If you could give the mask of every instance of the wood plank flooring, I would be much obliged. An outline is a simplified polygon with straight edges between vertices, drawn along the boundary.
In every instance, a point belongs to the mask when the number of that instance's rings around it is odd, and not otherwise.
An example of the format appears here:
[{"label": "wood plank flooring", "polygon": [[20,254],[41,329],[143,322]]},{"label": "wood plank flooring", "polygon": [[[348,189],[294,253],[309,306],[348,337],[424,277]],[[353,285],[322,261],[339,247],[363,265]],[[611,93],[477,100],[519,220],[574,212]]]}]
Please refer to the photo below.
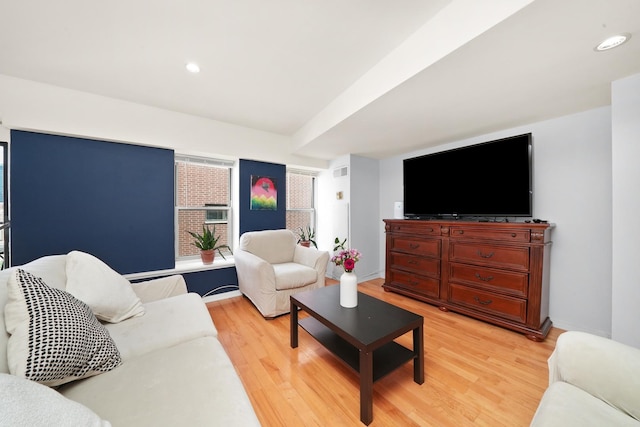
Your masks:
[{"label": "wood plank flooring", "polygon": [[[548,382],[547,361],[562,330],[553,328],[545,342],[536,343],[517,333],[450,312],[441,312],[435,307],[382,289],[382,278],[358,284],[360,291],[424,316],[425,382],[422,386],[413,382],[412,364],[408,363],[374,384],[373,427],[392,426],[510,426],[528,426]],[[289,314],[271,320],[264,319],[248,299],[240,296],[207,304],[221,341],[240,377],[263,426],[363,426],[359,419],[359,384],[357,376],[303,330],[299,331],[299,347],[291,350],[289,340]],[[413,336],[409,332],[396,341],[411,349]],[[307,315],[300,312],[300,319]]]}]

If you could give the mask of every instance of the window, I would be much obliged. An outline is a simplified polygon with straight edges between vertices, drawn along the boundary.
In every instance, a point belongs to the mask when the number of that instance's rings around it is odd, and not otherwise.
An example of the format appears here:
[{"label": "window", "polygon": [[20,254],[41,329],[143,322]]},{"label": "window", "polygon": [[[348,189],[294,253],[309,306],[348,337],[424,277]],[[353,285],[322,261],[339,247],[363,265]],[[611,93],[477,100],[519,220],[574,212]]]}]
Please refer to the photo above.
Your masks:
[{"label": "window", "polygon": [[286,174],[287,178],[287,187],[286,228],[295,232],[297,235],[300,228],[310,227],[315,230],[316,226],[316,212],[315,208],[316,188],[316,172],[288,169]]},{"label": "window", "polygon": [[176,259],[182,259],[199,256],[199,249],[192,245],[193,239],[187,231],[194,231],[201,232],[203,226],[209,227],[212,231],[215,226],[216,235],[220,236],[219,244],[232,246],[231,208],[231,168],[233,164],[231,161],[181,156],[176,156],[175,165],[176,245]]}]

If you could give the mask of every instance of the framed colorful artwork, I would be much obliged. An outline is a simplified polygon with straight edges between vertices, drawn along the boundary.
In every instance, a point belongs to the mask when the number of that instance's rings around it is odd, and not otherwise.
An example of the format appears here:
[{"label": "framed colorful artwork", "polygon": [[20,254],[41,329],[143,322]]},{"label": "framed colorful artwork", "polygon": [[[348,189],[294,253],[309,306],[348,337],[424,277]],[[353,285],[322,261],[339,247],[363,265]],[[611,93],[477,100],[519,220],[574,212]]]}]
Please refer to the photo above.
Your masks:
[{"label": "framed colorful artwork", "polygon": [[275,178],[256,175],[251,175],[251,191],[250,210],[270,210],[274,211],[277,210],[277,184]]}]

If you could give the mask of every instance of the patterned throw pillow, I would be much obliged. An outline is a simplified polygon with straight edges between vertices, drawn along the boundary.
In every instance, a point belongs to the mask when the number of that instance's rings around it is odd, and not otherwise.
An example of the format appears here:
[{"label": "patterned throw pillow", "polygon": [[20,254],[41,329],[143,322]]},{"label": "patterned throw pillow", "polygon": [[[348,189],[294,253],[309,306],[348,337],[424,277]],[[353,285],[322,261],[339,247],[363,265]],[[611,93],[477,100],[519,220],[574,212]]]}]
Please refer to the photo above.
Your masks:
[{"label": "patterned throw pillow", "polygon": [[105,327],[96,319],[89,306],[64,291],[50,287],[41,279],[21,269],[16,269],[8,280],[8,300],[5,310],[5,321],[7,330],[11,335],[8,341],[7,357],[11,373],[49,386],[59,385],[71,381],[109,371],[122,364],[118,350]]}]

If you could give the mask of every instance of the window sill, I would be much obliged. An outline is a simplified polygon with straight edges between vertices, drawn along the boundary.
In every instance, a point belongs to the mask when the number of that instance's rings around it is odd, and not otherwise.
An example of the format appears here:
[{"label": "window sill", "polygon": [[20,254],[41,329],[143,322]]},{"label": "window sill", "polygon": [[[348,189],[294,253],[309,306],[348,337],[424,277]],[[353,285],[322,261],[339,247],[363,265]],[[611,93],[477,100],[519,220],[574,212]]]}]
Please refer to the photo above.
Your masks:
[{"label": "window sill", "polygon": [[204,265],[200,259],[193,259],[177,261],[175,263],[175,268],[171,269],[150,271],[137,273],[126,274],[124,277],[129,280],[133,280],[148,279],[178,274],[212,270],[231,267],[235,266],[233,256],[226,256],[226,260],[220,256],[216,256],[213,264],[208,265]]}]

